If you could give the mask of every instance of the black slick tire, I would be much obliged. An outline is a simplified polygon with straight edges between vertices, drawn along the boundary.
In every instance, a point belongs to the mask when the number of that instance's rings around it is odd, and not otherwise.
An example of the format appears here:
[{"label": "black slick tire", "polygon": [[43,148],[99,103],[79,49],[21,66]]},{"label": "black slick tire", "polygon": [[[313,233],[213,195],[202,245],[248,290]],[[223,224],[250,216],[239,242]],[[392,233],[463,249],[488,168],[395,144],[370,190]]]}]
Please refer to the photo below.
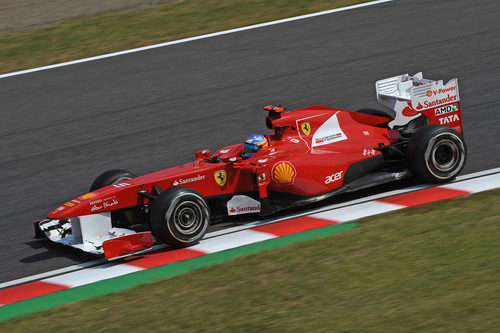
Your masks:
[{"label": "black slick tire", "polygon": [[355,111],[358,113],[366,114],[381,117],[387,118],[391,120],[393,120],[395,117],[395,112],[391,110],[385,111],[386,110],[381,110],[370,108],[365,108]]},{"label": "black slick tire", "polygon": [[106,171],[97,177],[92,184],[90,188],[90,192],[110,185],[128,180],[137,177],[136,175],[128,171],[124,170],[116,169]]},{"label": "black slick tire", "polygon": [[210,221],[210,211],[207,203],[201,194],[194,190],[188,188],[178,187],[171,187],[160,194],[154,202],[151,209],[150,218],[151,231],[157,240],[175,247],[186,247],[196,244],[202,239],[205,234]]},{"label": "black slick tire", "polygon": [[414,133],[408,145],[407,152],[408,162],[410,170],[419,177],[428,182],[436,183],[440,183],[448,181],[452,179],[461,172],[465,164],[467,156],[467,150],[465,142],[462,136],[456,131],[451,128],[439,125],[432,125],[421,128]]}]

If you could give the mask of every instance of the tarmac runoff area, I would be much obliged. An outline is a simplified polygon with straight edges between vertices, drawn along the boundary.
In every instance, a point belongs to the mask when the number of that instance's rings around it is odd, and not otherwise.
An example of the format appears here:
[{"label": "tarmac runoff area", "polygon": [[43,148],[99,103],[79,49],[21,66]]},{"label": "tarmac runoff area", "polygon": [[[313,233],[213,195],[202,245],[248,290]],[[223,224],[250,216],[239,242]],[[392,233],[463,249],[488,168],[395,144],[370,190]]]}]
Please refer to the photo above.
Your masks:
[{"label": "tarmac runoff area", "polygon": [[[367,107],[379,108],[373,85],[375,81],[393,75],[423,71],[427,78],[448,80],[456,76],[459,81],[465,137],[468,150],[468,160],[463,173],[470,173],[498,167],[500,121],[491,115],[500,105],[495,93],[498,89],[500,35],[494,33],[499,26],[500,2],[482,0],[474,1],[456,0],[451,7],[447,1],[400,0],[247,30],[186,42],[108,58],[1,78],[0,83],[3,117],[0,177],[0,192],[3,199],[1,244],[5,250],[0,256],[2,266],[10,268],[0,271],[0,283],[81,264],[96,259],[84,253],[33,240],[32,221],[45,216],[49,210],[87,191],[92,179],[104,170],[119,168],[143,175],[191,160],[196,150],[215,149],[240,142],[251,133],[267,133],[261,106],[282,103],[291,109],[317,104],[354,110]],[[418,25],[418,29],[408,20],[408,13]]]},{"label": "tarmac runoff area", "polygon": [[[205,147],[208,141],[215,147],[240,140],[252,131],[259,131],[260,106],[282,102],[292,107],[316,104],[337,105],[353,110],[362,107],[377,107],[372,83],[385,76],[422,71],[437,80],[459,77],[466,139],[470,157],[464,171],[468,173],[498,167],[499,143],[496,139],[500,123],[492,114],[498,107],[498,58],[499,35],[494,33],[498,27],[499,2],[483,0],[474,1],[456,0],[451,7],[446,1],[425,2],[412,0],[398,0],[356,10],[338,12],[333,16],[325,15],[209,38],[205,36],[168,47],[158,47],[98,61],[88,61],[42,71],[38,68],[24,73],[12,73],[0,80],[4,110],[4,141],[1,180],[4,197],[2,244],[6,250],[1,257],[3,268],[1,282],[17,279],[15,284],[1,284],[0,288],[38,281],[102,264],[88,261],[89,257],[54,246],[47,248],[32,240],[31,222],[71,196],[73,192],[84,193],[97,171],[117,167],[143,174],[164,168],[171,163],[191,158],[191,151],[178,147]],[[16,304],[36,304],[35,299],[3,306],[2,311]],[[417,29],[408,19],[408,13],[419,23]],[[36,273],[38,278],[18,279]],[[24,197],[11,195],[13,188]],[[37,274],[51,269],[50,274]],[[143,271],[123,276],[135,276]],[[470,17],[482,17],[479,21]],[[228,122],[234,125],[228,130]],[[221,231],[209,237],[225,233]]]},{"label": "tarmac runoff area", "polygon": [[297,242],[351,230],[360,226],[352,221],[365,217],[437,201],[454,198],[500,187],[500,168],[489,170],[459,177],[454,182],[439,186],[422,185],[402,190],[393,191],[324,208],[299,216],[295,215],[285,217],[279,220],[270,220],[257,222],[242,226],[222,230],[208,234],[199,244],[188,248],[171,250],[165,246],[157,246],[154,253],[144,254],[115,262],[110,262],[66,272],[52,272],[9,282],[0,285],[0,303],[2,307],[0,314],[0,321],[6,320],[80,300],[112,293],[145,283],[186,273],[199,268],[221,263],[236,257],[274,248],[282,247]]}]

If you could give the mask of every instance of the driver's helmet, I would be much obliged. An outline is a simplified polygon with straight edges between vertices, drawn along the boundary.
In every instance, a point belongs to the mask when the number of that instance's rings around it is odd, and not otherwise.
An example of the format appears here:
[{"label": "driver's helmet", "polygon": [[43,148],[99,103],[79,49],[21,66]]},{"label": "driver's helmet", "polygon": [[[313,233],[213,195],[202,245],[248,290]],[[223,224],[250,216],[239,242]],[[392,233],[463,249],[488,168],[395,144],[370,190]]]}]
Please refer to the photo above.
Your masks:
[{"label": "driver's helmet", "polygon": [[260,149],[263,148],[268,147],[268,141],[263,135],[257,134],[251,134],[245,141],[243,145],[242,155],[242,159],[244,160],[249,158],[254,154]]}]

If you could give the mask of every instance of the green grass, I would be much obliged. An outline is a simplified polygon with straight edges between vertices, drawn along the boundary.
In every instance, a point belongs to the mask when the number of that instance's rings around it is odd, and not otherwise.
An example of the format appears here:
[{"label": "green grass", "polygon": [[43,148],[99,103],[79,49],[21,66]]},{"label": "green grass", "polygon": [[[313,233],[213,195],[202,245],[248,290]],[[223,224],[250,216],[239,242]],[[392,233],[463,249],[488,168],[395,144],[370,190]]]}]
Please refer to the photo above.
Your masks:
[{"label": "green grass", "polygon": [[0,330],[8,332],[71,331],[80,332],[123,331],[130,326],[145,331],[234,331],[238,332],[271,331],[346,331],[377,332],[390,331],[493,332],[500,326],[500,189],[471,196],[408,209],[361,220],[363,226],[349,232],[292,245],[284,248],[238,258],[228,262],[96,299],[79,302],[6,322],[0,325]]},{"label": "green grass", "polygon": [[202,34],[308,13],[365,2],[367,0],[272,0],[186,0],[163,6],[145,9],[113,11],[89,17],[79,18],[33,30],[0,34],[0,73],[7,72],[82,58]]}]

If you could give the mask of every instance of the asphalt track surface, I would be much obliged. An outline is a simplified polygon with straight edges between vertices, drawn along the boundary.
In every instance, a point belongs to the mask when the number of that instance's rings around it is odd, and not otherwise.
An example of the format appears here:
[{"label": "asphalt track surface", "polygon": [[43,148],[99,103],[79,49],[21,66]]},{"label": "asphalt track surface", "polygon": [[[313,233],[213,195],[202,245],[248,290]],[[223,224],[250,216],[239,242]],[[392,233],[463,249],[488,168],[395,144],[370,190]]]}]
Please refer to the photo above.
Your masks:
[{"label": "asphalt track surface", "polygon": [[2,205],[0,213],[0,282],[6,281],[95,259],[91,256],[33,239],[32,221],[43,216],[62,203],[87,191],[93,179],[102,171],[113,168],[124,168],[141,175],[193,159],[195,151],[204,148],[212,149],[244,140],[251,133],[265,132],[263,105],[280,104],[295,108],[316,104],[354,109],[379,106],[375,97],[374,81],[394,75],[423,71],[426,78],[447,80],[458,76],[464,116],[465,137],[469,147],[469,158],[464,174],[499,167],[500,102],[498,98],[500,90],[500,2],[488,0],[401,1],[383,4],[121,56],[8,78],[0,79],[1,125],[0,197]]}]

